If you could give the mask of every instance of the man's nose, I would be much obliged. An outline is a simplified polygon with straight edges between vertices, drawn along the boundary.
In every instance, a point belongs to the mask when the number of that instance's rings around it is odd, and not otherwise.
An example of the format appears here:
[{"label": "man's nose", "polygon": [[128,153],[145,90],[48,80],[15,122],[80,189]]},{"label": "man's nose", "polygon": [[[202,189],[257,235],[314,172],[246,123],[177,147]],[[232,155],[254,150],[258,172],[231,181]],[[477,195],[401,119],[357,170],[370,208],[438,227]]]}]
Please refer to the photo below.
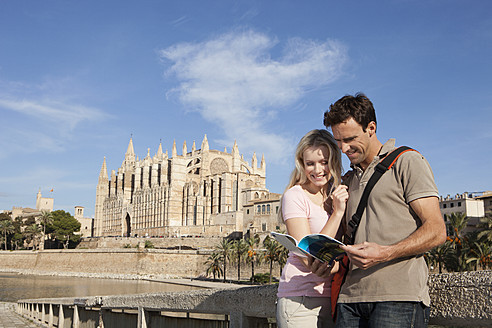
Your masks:
[{"label": "man's nose", "polygon": [[340,148],[342,152],[342,153],[346,153],[349,149],[350,148],[348,143],[341,142]]}]

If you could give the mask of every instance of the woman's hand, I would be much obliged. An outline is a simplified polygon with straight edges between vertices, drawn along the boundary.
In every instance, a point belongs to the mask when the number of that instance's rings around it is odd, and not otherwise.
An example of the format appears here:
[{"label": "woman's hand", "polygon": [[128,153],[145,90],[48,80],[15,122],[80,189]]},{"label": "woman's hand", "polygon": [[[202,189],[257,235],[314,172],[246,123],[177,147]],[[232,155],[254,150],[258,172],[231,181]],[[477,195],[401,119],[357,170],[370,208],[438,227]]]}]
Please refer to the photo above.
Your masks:
[{"label": "woman's hand", "polygon": [[323,278],[327,278],[338,271],[339,269],[339,261],[334,261],[331,266],[327,263],[325,263],[313,258],[314,257],[309,257],[308,260],[308,266],[311,270],[314,273],[318,276]]},{"label": "woman's hand", "polygon": [[342,215],[345,211],[347,201],[349,196],[348,191],[348,187],[345,185],[339,185],[331,194],[330,196],[331,200],[333,213],[342,213]]}]

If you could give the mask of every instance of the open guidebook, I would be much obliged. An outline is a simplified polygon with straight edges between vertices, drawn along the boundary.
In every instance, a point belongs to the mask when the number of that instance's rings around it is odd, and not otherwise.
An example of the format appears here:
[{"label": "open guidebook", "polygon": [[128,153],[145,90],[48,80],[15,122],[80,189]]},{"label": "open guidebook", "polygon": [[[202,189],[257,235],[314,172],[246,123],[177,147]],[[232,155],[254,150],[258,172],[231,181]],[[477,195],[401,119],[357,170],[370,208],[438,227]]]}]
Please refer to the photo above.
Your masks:
[{"label": "open guidebook", "polygon": [[320,234],[312,234],[304,236],[300,241],[296,241],[291,235],[275,232],[271,232],[271,235],[279,242],[290,251],[299,256],[304,257],[309,255],[323,262],[326,262],[330,264],[341,255],[345,253],[339,246],[344,244],[337,240],[326,235]]}]

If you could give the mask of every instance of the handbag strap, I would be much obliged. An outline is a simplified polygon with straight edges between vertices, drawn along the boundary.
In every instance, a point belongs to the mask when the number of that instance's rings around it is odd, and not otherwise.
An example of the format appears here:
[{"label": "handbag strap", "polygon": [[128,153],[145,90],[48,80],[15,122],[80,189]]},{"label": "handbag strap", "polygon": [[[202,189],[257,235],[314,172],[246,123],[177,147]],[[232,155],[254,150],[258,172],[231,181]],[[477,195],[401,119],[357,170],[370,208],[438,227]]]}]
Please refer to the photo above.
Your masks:
[{"label": "handbag strap", "polygon": [[348,224],[352,229],[351,233],[345,235],[346,242],[349,244],[354,244],[355,240],[355,235],[361,220],[364,211],[366,207],[368,202],[368,198],[370,193],[376,184],[383,174],[389,170],[400,156],[405,152],[410,151],[416,151],[410,147],[404,146],[400,146],[384,157],[376,166],[374,172],[368,182],[364,190],[357,208],[356,213],[352,217]]}]

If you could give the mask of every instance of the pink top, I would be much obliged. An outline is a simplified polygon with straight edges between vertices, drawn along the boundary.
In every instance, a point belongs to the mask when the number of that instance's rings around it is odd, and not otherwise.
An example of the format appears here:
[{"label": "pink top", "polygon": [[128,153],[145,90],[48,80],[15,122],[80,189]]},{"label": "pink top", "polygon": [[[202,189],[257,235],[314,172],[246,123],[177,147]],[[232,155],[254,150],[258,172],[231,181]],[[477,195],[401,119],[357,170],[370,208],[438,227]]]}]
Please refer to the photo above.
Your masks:
[{"label": "pink top", "polygon": [[[315,297],[330,297],[331,277],[327,278],[322,278],[313,273],[307,268],[299,257],[291,253],[290,251],[286,265],[283,269],[279,284],[277,296],[282,297],[308,296]],[[311,233],[319,233],[326,223],[328,219],[328,215],[325,210],[311,201],[308,196],[298,184],[285,192],[282,198],[282,211],[284,221],[293,218],[307,218],[309,223]]]}]

